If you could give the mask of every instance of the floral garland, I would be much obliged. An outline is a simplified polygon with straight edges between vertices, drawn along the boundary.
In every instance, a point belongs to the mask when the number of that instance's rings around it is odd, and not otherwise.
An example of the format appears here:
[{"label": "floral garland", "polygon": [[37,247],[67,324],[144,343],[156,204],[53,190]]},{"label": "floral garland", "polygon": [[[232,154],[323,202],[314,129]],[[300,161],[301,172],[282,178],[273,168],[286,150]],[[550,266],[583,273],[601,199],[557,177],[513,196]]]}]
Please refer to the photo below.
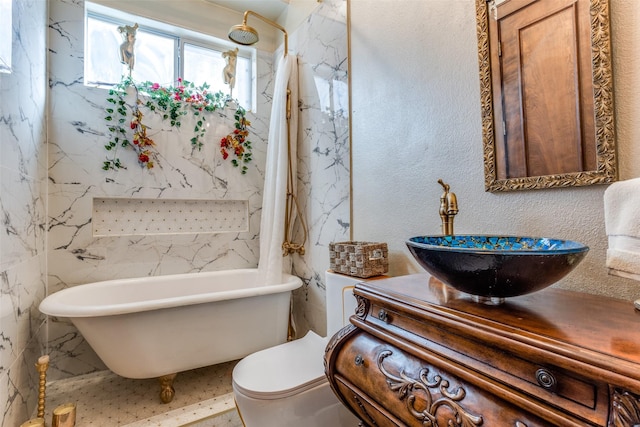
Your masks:
[{"label": "floral garland", "polygon": [[[142,106],[152,112],[161,114],[163,120],[170,120],[170,126],[180,128],[181,124],[181,117],[191,112],[195,119],[194,135],[190,140],[193,148],[202,149],[206,128],[205,123],[206,119],[205,112],[212,112],[227,106],[233,100],[221,92],[210,92],[207,84],[197,87],[192,83],[179,78],[176,86],[163,86],[148,81],[137,84],[129,77],[125,77],[121,82],[110,89],[107,101],[110,105],[106,108],[108,127],[110,134],[109,141],[104,148],[112,153],[112,157],[104,161],[101,169],[110,170],[126,168],[117,156],[117,147],[131,148],[136,152],[139,165],[149,169],[153,168],[158,158],[154,140],[147,135],[147,127],[143,122]],[[236,128],[224,139],[229,145],[220,149],[225,160],[230,156],[226,148],[230,148],[235,157],[231,161],[235,168],[243,164],[241,173],[245,174],[247,170],[246,164],[251,161],[251,142],[247,139],[249,122],[246,118],[246,112],[242,107],[238,106],[234,115]],[[135,103],[130,107],[125,100],[128,88],[135,89]],[[144,101],[140,95],[144,94]],[[126,125],[129,121],[128,130]]]},{"label": "floral garland", "polygon": [[[251,123],[246,119],[244,109],[239,108],[236,112],[234,116],[236,122],[234,131],[221,139],[220,144],[221,148],[220,151],[225,161],[229,157],[229,151],[237,158],[230,160],[234,167],[238,167],[242,163],[248,163],[252,160],[251,155],[251,143],[247,138],[249,133],[247,128]],[[242,174],[245,174],[247,170],[247,166],[243,164],[241,171]]]}]

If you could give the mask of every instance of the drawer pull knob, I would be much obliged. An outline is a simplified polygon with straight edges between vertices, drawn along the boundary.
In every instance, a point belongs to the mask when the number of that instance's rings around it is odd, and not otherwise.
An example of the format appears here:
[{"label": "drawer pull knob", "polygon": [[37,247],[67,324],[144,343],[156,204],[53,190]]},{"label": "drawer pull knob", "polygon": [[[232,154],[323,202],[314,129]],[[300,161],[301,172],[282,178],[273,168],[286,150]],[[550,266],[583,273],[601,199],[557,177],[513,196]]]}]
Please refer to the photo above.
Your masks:
[{"label": "drawer pull knob", "polygon": [[384,322],[388,323],[388,314],[385,309],[380,309],[378,315],[378,319]]},{"label": "drawer pull knob", "polygon": [[362,355],[358,354],[355,358],[354,362],[356,366],[362,366],[364,363],[364,357],[363,359]]},{"label": "drawer pull knob", "polygon": [[541,368],[536,371],[536,378],[540,386],[549,391],[554,392],[557,386],[557,382],[555,376],[549,371],[545,369]]}]

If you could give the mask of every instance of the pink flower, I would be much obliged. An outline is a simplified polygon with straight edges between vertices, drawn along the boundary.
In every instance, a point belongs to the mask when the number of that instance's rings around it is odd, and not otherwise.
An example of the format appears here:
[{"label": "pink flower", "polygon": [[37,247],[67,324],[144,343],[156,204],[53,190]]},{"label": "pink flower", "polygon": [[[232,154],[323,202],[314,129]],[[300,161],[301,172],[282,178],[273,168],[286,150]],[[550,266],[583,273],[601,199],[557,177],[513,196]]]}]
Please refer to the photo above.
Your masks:
[{"label": "pink flower", "polygon": [[153,89],[151,90],[158,90],[160,87],[159,83],[154,83],[151,88]]}]

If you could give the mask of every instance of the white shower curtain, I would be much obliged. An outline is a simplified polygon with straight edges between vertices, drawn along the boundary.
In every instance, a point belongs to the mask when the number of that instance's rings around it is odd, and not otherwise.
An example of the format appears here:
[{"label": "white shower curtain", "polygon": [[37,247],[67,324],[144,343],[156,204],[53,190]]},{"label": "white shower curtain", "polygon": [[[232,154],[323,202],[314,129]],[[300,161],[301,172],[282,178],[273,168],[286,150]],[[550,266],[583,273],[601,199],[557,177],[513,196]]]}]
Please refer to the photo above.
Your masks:
[{"label": "white shower curtain", "polygon": [[[288,170],[287,111],[287,87],[291,92],[291,114],[289,125],[291,140],[291,162],[294,181],[293,194],[295,194],[296,169],[297,157],[297,111],[298,89],[298,75],[297,56],[289,54],[279,61],[276,73],[268,142],[260,231],[260,252],[258,270],[258,275],[260,282],[266,285],[282,283],[282,273],[291,273],[291,256],[284,258],[282,246],[285,233],[285,218]],[[296,218],[291,218],[292,225]]]}]

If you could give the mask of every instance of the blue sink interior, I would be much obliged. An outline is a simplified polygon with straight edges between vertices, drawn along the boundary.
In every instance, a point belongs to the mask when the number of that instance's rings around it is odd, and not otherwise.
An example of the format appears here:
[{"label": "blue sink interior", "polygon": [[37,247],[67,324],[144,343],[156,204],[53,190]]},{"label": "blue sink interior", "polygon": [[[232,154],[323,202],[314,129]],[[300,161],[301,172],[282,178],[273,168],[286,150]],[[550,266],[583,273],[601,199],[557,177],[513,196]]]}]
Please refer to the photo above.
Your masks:
[{"label": "blue sink interior", "polygon": [[587,246],[573,241],[549,238],[533,237],[477,235],[449,235],[411,237],[406,243],[413,256],[424,269],[443,282],[459,290],[472,295],[490,298],[502,298],[523,295],[540,290],[560,280],[578,265],[589,250]]},{"label": "blue sink interior", "polygon": [[519,252],[536,251],[553,251],[554,253],[571,252],[580,252],[589,248],[577,242],[566,240],[532,237],[502,236],[464,235],[457,235],[455,236],[420,236],[409,239],[411,242],[444,248],[469,249],[483,251],[496,251],[505,252],[514,251]]}]

